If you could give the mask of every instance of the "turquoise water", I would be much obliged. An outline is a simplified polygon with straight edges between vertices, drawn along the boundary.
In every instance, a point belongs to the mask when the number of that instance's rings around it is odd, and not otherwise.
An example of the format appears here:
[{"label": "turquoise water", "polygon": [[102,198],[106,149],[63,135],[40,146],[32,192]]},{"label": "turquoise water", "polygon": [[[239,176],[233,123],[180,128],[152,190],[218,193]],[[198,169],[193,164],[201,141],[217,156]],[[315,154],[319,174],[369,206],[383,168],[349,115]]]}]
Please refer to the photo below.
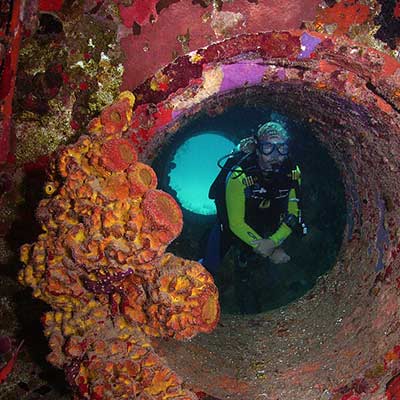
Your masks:
[{"label": "turquoise water", "polygon": [[177,198],[182,207],[194,213],[205,215],[212,215],[216,214],[216,209],[214,201],[208,198],[208,191],[210,186],[219,172],[219,168],[216,163],[216,160],[231,152],[235,144],[230,140],[223,136],[223,132],[215,131],[201,131],[195,136],[188,139],[178,147],[172,160],[174,167],[169,173],[169,185],[177,194]]}]

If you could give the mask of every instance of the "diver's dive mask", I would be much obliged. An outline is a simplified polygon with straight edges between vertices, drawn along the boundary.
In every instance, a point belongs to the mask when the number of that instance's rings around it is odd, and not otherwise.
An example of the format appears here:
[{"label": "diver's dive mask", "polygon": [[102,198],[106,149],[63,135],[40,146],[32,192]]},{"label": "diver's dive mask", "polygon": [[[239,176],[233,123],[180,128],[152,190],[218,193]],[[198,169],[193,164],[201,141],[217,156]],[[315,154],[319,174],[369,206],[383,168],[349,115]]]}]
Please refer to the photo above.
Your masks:
[{"label": "diver's dive mask", "polygon": [[271,155],[274,151],[276,151],[282,156],[287,156],[289,152],[289,147],[287,142],[286,141],[282,142],[262,141],[257,141],[257,150],[262,154],[266,156],[267,156]]},{"label": "diver's dive mask", "polygon": [[254,138],[256,146],[256,150],[258,166],[265,172],[269,172],[275,169],[274,165],[282,164],[289,154],[289,139],[287,131],[281,124],[272,121],[262,125],[258,131]]},{"label": "diver's dive mask", "polygon": [[270,172],[277,169],[277,165],[281,165],[285,160],[288,156],[289,152],[289,146],[287,141],[283,138],[275,136],[277,137],[266,138],[263,140],[258,139],[257,142],[256,149],[258,166],[265,172]]}]

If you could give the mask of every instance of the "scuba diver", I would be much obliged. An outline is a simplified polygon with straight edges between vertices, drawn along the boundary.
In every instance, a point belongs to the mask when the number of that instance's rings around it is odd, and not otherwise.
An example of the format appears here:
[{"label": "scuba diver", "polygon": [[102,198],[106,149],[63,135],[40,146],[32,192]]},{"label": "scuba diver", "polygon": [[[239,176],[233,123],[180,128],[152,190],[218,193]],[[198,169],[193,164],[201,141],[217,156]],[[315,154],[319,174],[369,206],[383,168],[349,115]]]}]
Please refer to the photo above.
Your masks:
[{"label": "scuba diver", "polygon": [[301,175],[299,167],[293,164],[289,156],[289,135],[285,128],[277,122],[267,122],[260,127],[256,135],[242,140],[235,151],[230,154],[224,166],[219,165],[222,159],[217,163],[222,169],[210,188],[209,198],[216,200],[218,223],[214,226],[208,239],[206,255],[201,261],[205,268],[215,276],[222,259],[232,245],[238,249],[236,263],[241,267],[246,266],[254,253],[269,260],[275,264],[285,263],[289,261],[290,257],[281,246],[284,241],[301,222],[301,213],[299,205],[299,195],[301,179]]}]

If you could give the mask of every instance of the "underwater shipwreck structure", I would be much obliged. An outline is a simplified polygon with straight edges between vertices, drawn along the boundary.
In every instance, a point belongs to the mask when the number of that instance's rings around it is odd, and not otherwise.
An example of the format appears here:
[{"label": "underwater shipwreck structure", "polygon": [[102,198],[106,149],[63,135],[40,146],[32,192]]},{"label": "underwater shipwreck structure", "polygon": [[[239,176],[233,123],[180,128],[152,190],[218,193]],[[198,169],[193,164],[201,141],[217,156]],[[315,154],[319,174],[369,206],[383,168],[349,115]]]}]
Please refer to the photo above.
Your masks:
[{"label": "underwater shipwreck structure", "polygon": [[[18,217],[11,204],[24,185],[23,175],[46,169],[45,198],[40,201],[35,215],[42,228],[29,244],[22,244],[19,281],[33,289],[33,296],[51,305],[41,320],[50,346],[49,362],[63,370],[76,399],[192,399],[201,398],[236,399],[391,400],[400,398],[400,269],[398,255],[400,251],[400,175],[400,65],[398,57],[400,2],[391,2],[391,9],[375,1],[288,2],[274,6],[255,1],[135,2],[83,2],[74,15],[66,2],[40,2],[33,10],[26,5],[26,25],[37,12],[42,13],[36,40],[54,44],[42,72],[28,66],[34,43],[21,50],[19,83],[14,94],[15,68],[6,73],[19,50],[18,36],[11,31],[18,26],[17,1],[9,8],[10,21],[5,30],[14,39],[5,45],[2,77],[11,83],[3,94],[2,173],[4,209],[14,210],[3,225],[8,232]],[[181,127],[202,113],[217,115],[238,104],[267,105],[292,118],[307,122],[314,136],[326,147],[341,173],[346,192],[347,222],[341,249],[334,265],[304,297],[284,307],[257,315],[220,315],[217,289],[210,274],[198,263],[167,252],[167,246],[182,232],[182,212],[173,197],[157,188],[157,176],[149,165]],[[155,29],[159,23],[161,36],[175,29],[160,23],[168,16],[168,22],[180,16],[178,42],[182,50],[167,62],[165,52],[154,65]],[[52,111],[58,121],[57,129],[64,129],[62,138],[48,134],[45,148],[33,153],[39,130],[53,131]],[[4,393],[9,397],[21,390],[11,374]],[[182,30],[185,15],[193,17],[192,34]],[[93,32],[87,32],[81,15],[92,22]],[[68,43],[68,55],[53,43]],[[50,62],[55,47],[62,62]],[[284,22],[279,18],[283,5],[289,16]],[[207,40],[203,34],[211,29],[214,36]],[[14,115],[9,108],[14,97]],[[13,313],[12,305],[4,315]],[[29,87],[30,77],[37,77]]]}]

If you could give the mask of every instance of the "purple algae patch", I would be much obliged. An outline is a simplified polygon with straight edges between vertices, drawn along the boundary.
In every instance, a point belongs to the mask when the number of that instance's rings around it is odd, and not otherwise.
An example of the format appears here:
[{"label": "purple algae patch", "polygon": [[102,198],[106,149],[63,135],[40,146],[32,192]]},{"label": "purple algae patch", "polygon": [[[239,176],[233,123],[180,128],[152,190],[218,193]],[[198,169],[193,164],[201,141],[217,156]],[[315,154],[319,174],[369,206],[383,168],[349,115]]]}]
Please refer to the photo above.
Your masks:
[{"label": "purple algae patch", "polygon": [[178,118],[182,113],[184,111],[180,110],[173,110],[172,113],[172,120],[174,120]]},{"label": "purple algae patch", "polygon": [[308,33],[303,33],[300,38],[302,52],[299,54],[298,59],[300,59],[309,58],[311,54],[314,50],[317,45],[322,41],[321,39],[313,36]]},{"label": "purple algae patch", "polygon": [[224,65],[222,68],[224,76],[220,89],[221,92],[227,91],[247,85],[251,86],[256,85],[262,82],[262,79],[266,70],[266,66],[254,63],[244,62],[234,64]]},{"label": "purple algae patch", "polygon": [[282,68],[278,70],[277,75],[279,79],[284,80],[286,77],[286,72],[284,68]]}]

